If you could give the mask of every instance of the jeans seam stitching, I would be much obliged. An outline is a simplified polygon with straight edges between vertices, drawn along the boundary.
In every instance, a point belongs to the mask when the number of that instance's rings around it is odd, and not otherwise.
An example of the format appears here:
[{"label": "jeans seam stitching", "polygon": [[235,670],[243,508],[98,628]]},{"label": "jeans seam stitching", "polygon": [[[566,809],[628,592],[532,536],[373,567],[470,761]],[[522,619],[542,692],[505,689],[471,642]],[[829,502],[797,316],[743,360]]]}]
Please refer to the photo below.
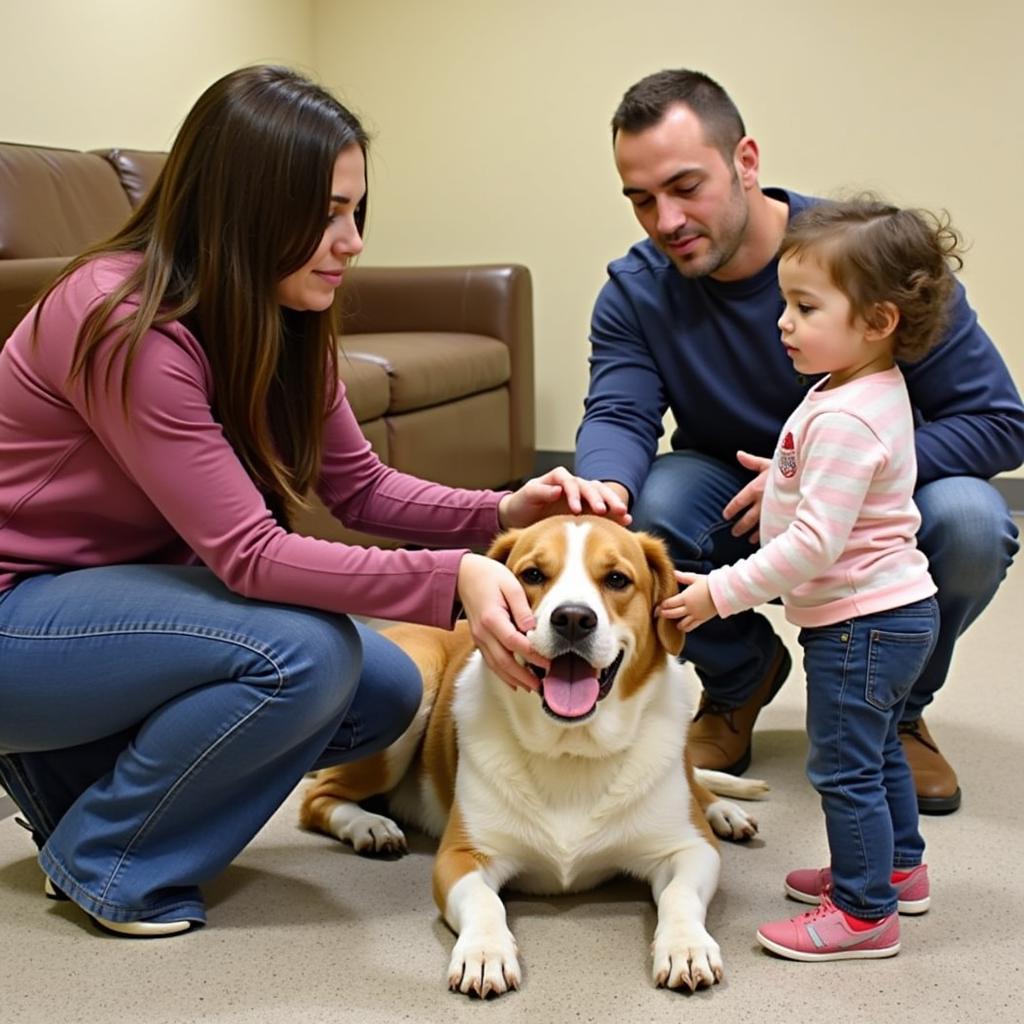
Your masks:
[{"label": "jeans seam stitching", "polygon": [[155,623],[139,623],[121,626],[70,630],[66,631],[27,632],[0,626],[0,638],[15,640],[55,640],[86,639],[96,637],[152,633],[156,634],[189,636],[229,642],[253,651],[273,662],[272,652],[245,635],[193,625],[162,625]]},{"label": "jeans seam stitching", "polygon": [[[27,776],[20,768],[20,764],[7,755],[2,755],[2,759],[18,782],[26,798],[32,804],[32,811],[38,814],[40,823],[46,830],[46,838],[53,830],[55,826],[45,808],[39,801]],[[15,804],[28,816],[29,811],[19,806],[16,799]],[[30,819],[29,824],[34,826],[34,822]]]},{"label": "jeans seam stitching", "polygon": [[[844,654],[842,681],[838,704],[841,721],[844,704],[844,697],[849,685],[848,677],[851,657],[856,643],[855,632],[856,624],[851,620],[849,626],[849,636]],[[851,804],[851,809],[853,821],[857,835],[857,843],[862,863],[862,878],[867,876],[867,864],[864,857],[865,843],[862,825],[856,809],[850,800],[845,786],[839,785],[838,790],[844,800]],[[837,766],[842,763],[840,752],[842,745],[842,730],[837,728],[836,759]],[[833,778],[837,781],[833,772]]]}]

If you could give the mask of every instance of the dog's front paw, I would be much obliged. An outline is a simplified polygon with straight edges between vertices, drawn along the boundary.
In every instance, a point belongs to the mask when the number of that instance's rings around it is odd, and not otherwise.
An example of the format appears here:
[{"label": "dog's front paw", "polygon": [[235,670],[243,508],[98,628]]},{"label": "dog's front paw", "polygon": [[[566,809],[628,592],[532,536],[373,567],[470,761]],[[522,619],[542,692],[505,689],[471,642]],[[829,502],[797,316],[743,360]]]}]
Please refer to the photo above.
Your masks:
[{"label": "dog's front paw", "polygon": [[758,831],[758,824],[756,820],[738,805],[726,800],[717,800],[706,809],[706,817],[715,833],[720,837],[737,841],[751,839]]},{"label": "dog's front paw", "polygon": [[484,998],[490,995],[500,995],[512,989],[518,989],[521,982],[521,971],[517,955],[517,945],[511,933],[506,927],[502,932],[487,930],[465,930],[460,934],[453,951],[449,967],[448,985],[451,990]]},{"label": "dog's front paw", "polygon": [[345,804],[334,810],[330,819],[330,827],[333,834],[344,842],[350,843],[357,853],[370,855],[397,856],[407,852],[407,844],[405,835],[396,823],[387,817],[366,811],[354,804]]},{"label": "dog's front paw", "polygon": [[653,977],[656,986],[674,989],[686,988],[691,991],[712,985],[722,980],[724,969],[719,946],[703,927],[697,926],[691,930],[670,935],[656,935],[653,947]]}]

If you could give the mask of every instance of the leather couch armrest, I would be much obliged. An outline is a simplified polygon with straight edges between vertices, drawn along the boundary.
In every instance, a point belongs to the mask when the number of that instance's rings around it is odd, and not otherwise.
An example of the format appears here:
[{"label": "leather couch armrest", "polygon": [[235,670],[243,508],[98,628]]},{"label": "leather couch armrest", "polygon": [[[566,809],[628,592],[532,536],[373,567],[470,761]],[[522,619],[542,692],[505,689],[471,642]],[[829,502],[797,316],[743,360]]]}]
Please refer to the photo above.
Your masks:
[{"label": "leather couch armrest", "polygon": [[115,171],[133,209],[137,208],[145,196],[155,183],[167,159],[167,153],[156,151],[145,151],[115,148],[90,151],[106,159]]},{"label": "leather couch armrest", "polygon": [[0,260],[0,347],[4,343],[40,295],[69,261],[67,256]]},{"label": "leather couch armrest", "polygon": [[510,350],[510,411],[511,465],[516,479],[533,473],[535,453],[535,415],[532,284],[528,268],[515,264],[421,267],[354,267],[348,272],[338,304],[341,339],[350,334],[413,331],[455,332],[488,336],[504,342]]}]

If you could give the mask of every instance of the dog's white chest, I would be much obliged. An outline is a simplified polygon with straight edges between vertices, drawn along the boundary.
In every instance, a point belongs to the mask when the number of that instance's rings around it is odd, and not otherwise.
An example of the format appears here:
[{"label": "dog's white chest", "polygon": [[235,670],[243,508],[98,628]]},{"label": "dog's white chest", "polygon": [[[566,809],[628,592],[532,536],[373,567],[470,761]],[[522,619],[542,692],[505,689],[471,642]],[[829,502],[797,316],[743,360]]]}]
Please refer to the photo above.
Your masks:
[{"label": "dog's white chest", "polygon": [[[625,696],[614,687],[583,722],[567,722],[543,706],[537,694],[513,693],[488,671],[478,653],[470,659],[457,681],[453,705],[460,751],[454,798],[468,842],[487,860],[491,886],[509,885],[524,891],[554,893],[588,889],[623,871],[642,878],[667,856],[700,838],[689,816],[689,790],[683,770],[683,742],[690,715],[683,666],[666,656],[650,669],[642,687]],[[622,626],[596,615],[596,631],[606,630],[628,663],[635,644]]]},{"label": "dog's white chest", "polygon": [[525,817],[512,810],[492,805],[492,813],[482,817],[474,816],[474,841],[485,849],[493,850],[499,859],[506,862],[515,888],[534,892],[555,893],[593,887],[619,870],[617,844],[599,829],[588,815],[577,812],[548,817]]},{"label": "dog's white chest", "polygon": [[591,889],[622,870],[623,854],[620,829],[597,829],[592,818],[584,814],[560,814],[557,819],[545,822],[544,835],[535,837],[546,841],[521,845],[520,869],[513,879],[513,887],[527,892],[552,893]]},{"label": "dog's white chest", "polygon": [[637,874],[640,861],[662,846],[673,848],[690,838],[691,829],[682,797],[687,788],[681,767],[667,764],[655,784],[645,787],[642,800],[632,799],[631,786],[618,787],[617,780],[630,774],[629,758],[622,763],[580,764],[566,758],[509,775],[504,786],[495,786],[493,775],[485,775],[464,762],[460,767],[458,794],[474,845],[494,858],[514,888],[531,892],[555,893],[589,889],[625,870]]}]

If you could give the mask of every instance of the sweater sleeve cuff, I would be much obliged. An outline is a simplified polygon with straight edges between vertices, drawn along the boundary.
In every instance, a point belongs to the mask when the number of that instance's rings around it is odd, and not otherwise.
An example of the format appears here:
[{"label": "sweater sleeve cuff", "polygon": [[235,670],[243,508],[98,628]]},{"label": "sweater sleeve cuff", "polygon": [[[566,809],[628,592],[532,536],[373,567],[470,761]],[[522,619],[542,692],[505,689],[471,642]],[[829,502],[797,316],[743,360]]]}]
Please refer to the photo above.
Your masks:
[{"label": "sweater sleeve cuff", "polygon": [[744,609],[732,606],[727,596],[725,584],[725,577],[727,573],[726,566],[711,571],[707,578],[709,592],[719,617],[724,619]]},{"label": "sweater sleeve cuff", "polygon": [[437,582],[436,602],[434,608],[434,620],[431,624],[444,629],[452,629],[463,613],[463,607],[458,592],[458,576],[462,558],[471,552],[467,549],[452,549],[437,553],[442,557]]}]

